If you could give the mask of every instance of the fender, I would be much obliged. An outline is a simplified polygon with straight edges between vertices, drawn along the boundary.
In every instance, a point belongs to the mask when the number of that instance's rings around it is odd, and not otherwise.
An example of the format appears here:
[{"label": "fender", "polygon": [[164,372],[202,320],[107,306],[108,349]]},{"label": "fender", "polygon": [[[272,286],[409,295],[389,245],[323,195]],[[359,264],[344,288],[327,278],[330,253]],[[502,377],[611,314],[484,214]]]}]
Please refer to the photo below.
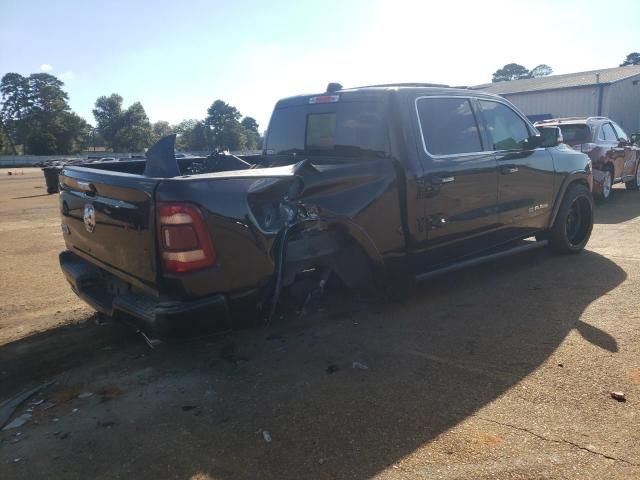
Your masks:
[{"label": "fender", "polygon": [[580,183],[586,185],[591,192],[593,188],[593,178],[591,170],[590,169],[575,170],[569,173],[565,176],[557,194],[548,226],[550,229],[554,223],[567,190],[571,184]]}]

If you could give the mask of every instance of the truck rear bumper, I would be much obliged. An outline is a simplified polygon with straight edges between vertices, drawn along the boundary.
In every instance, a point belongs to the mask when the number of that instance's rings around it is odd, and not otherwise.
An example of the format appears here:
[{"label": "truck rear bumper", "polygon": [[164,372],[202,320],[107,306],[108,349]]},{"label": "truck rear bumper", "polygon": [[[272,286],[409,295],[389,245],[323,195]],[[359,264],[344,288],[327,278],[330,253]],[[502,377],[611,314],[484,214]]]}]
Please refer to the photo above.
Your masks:
[{"label": "truck rear bumper", "polygon": [[[158,338],[190,337],[224,332],[231,329],[231,317],[226,297],[222,293],[191,300],[175,300],[156,297],[134,291],[129,285],[70,251],[63,251],[59,257],[61,268],[67,280],[76,294],[87,303],[101,313],[111,316],[126,314],[125,319],[130,320],[144,331]],[[120,284],[123,288],[110,288],[109,282]]]}]

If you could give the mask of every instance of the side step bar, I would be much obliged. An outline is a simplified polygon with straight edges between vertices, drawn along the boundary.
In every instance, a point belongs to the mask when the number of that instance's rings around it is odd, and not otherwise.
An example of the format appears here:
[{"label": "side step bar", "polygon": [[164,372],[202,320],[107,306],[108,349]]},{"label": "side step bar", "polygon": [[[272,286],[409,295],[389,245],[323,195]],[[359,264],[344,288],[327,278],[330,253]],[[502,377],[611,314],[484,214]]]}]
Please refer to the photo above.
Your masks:
[{"label": "side step bar", "polygon": [[419,274],[415,278],[417,282],[428,280],[437,276],[471,267],[512,255],[529,251],[548,246],[548,242],[546,239],[542,241],[532,241],[520,246],[490,254],[484,256],[476,257],[466,260],[434,270]]}]

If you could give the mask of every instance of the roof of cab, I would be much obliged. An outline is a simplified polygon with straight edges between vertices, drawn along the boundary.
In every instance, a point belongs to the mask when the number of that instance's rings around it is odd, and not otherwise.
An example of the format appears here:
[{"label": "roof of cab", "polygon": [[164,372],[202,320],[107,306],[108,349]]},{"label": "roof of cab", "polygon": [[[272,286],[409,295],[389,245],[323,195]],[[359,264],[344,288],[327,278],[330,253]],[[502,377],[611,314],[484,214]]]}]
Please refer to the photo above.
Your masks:
[{"label": "roof of cab", "polygon": [[475,98],[502,99],[499,95],[485,92],[468,89],[464,87],[450,87],[445,85],[435,84],[413,83],[399,83],[395,84],[391,84],[364,86],[348,88],[343,88],[339,90],[293,96],[282,99],[277,102],[276,108],[308,104],[310,98],[321,96],[340,95],[340,100],[375,100],[391,94],[395,92],[400,92],[410,95],[438,96],[445,95],[451,95],[470,96]]}]

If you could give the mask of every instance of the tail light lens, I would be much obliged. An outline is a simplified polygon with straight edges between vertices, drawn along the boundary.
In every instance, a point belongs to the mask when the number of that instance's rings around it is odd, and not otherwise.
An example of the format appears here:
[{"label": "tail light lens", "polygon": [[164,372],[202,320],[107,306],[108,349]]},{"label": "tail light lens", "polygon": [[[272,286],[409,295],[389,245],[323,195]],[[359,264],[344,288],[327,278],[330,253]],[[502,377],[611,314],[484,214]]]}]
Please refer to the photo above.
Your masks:
[{"label": "tail light lens", "polygon": [[160,248],[164,271],[171,273],[184,273],[213,266],[216,260],[215,252],[210,238],[207,232],[202,214],[195,206],[181,203],[163,203],[158,205],[158,241]]}]

